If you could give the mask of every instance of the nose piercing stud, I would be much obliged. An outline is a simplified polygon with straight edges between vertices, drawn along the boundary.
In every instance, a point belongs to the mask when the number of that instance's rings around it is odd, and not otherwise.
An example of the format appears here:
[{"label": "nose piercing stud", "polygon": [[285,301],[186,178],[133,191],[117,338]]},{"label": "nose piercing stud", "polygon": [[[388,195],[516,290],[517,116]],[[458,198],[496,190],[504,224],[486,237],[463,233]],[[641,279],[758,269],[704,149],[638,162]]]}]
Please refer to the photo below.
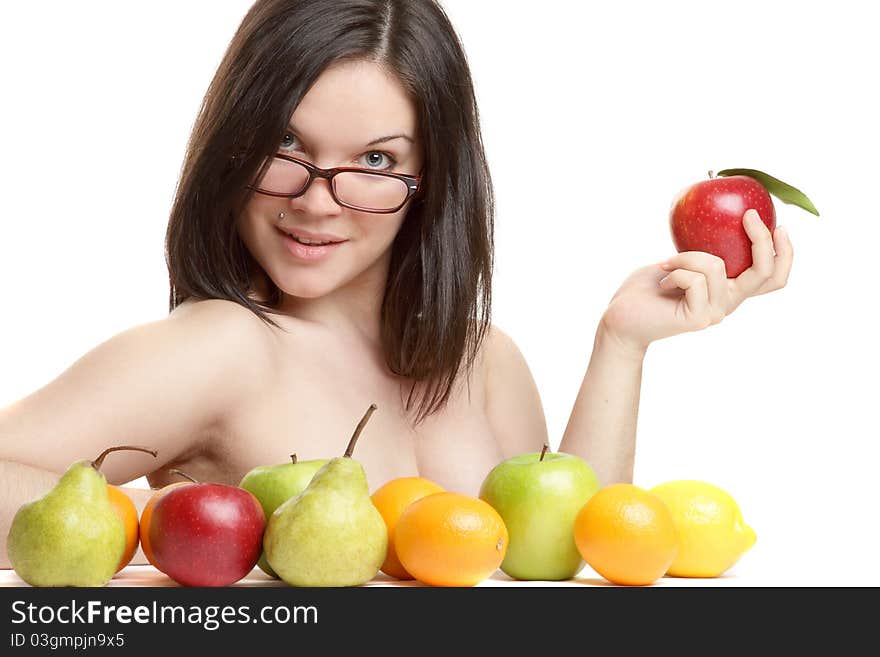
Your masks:
[{"label": "nose piercing stud", "polygon": [[285,215],[283,211],[279,213],[279,219],[282,221]]}]

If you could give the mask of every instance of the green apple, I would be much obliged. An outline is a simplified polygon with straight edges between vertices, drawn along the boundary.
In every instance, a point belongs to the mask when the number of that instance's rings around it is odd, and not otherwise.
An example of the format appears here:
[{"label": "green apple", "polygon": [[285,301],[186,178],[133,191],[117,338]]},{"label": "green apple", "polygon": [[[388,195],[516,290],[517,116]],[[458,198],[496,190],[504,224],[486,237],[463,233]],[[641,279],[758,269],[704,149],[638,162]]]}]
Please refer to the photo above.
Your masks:
[{"label": "green apple", "polygon": [[[327,463],[329,459],[319,459],[307,461],[298,461],[296,454],[292,454],[291,462],[275,465],[257,466],[244,475],[238,486],[253,494],[262,505],[267,524],[273,512],[286,501],[304,491],[317,471]],[[257,565],[268,575],[277,579],[277,575],[268,563],[263,552]]]},{"label": "green apple", "polygon": [[509,533],[509,546],[501,568],[507,575],[520,580],[563,580],[572,578],[585,565],[574,541],[573,531],[575,518],[590,497],[599,490],[600,485],[597,476],[588,462],[576,456],[562,452],[548,453],[546,444],[542,452],[518,455],[501,462],[491,470],[481,485],[479,497],[488,503],[502,516]]}]

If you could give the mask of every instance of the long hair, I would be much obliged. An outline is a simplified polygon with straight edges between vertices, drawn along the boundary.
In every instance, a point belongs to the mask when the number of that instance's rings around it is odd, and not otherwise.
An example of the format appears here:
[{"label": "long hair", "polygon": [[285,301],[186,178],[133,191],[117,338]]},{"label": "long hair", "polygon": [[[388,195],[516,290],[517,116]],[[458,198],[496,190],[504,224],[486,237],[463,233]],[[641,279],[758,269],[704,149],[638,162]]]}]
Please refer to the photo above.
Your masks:
[{"label": "long hair", "polygon": [[472,80],[463,47],[443,8],[433,0],[258,0],[243,18],[206,93],[191,134],[176,190],[166,237],[166,257],[170,281],[169,311],[187,299],[228,299],[249,308],[265,322],[279,327],[269,316],[282,297],[269,278],[270,296],[264,303],[248,297],[254,269],[261,270],[238,235],[235,222],[254,192],[246,187],[266,171],[293,111],[323,71],[339,60],[363,59],[381,64],[396,75],[416,105],[420,138],[425,156],[422,191],[410,207],[394,242],[382,309],[381,331],[384,355],[391,372],[413,381],[405,404],[408,412],[418,401],[416,424],[445,406],[459,376],[470,373],[490,323],[494,198],[482,141]]}]

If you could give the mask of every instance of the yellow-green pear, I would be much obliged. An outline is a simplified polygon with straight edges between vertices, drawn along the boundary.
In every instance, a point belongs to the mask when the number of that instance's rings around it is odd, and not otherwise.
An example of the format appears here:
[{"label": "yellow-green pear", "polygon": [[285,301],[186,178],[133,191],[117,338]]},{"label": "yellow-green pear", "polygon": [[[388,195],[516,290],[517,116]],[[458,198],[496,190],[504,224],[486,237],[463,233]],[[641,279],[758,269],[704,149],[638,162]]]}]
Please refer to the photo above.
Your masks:
[{"label": "yellow-green pear", "polygon": [[[303,491],[320,468],[327,464],[328,459],[320,459],[305,461],[299,461],[296,454],[292,454],[290,462],[276,465],[258,466],[250,470],[237,485],[253,494],[261,504],[267,521],[274,511],[285,502]],[[278,579],[277,575],[268,564],[264,553],[257,564],[268,576]]]},{"label": "yellow-green pear", "polygon": [[70,465],[55,487],[39,499],[22,505],[14,516],[7,538],[7,553],[13,569],[27,583],[36,587],[95,587],[105,585],[116,572],[126,544],[124,525],[109,499],[106,479],[99,469],[108,452],[124,449],[146,451],[156,456],[156,451],[130,446],[108,448],[95,461],[81,460]]},{"label": "yellow-green pear", "polygon": [[276,574],[289,585],[308,587],[331,587],[356,586],[370,581],[378,572],[385,559],[387,550],[387,527],[383,518],[372,502],[365,472],[361,464],[351,457],[357,439],[376,406],[372,403],[358,425],[343,456],[332,459],[317,472],[303,492],[285,502],[275,510],[269,519],[263,545],[267,561]]}]

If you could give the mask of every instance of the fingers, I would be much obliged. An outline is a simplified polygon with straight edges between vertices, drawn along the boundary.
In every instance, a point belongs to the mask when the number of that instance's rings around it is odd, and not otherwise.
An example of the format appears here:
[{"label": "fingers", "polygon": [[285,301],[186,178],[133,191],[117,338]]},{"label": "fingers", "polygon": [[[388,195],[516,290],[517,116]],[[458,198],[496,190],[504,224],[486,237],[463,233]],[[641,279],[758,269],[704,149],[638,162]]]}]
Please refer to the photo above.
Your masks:
[{"label": "fingers", "polygon": [[665,270],[684,270],[698,274],[704,279],[703,284],[706,290],[708,319],[711,324],[718,324],[728,313],[730,290],[724,261],[715,255],[699,251],[689,251],[680,253],[672,257],[660,266]]},{"label": "fingers", "polygon": [[693,330],[705,328],[711,324],[713,315],[709,301],[707,279],[704,274],[684,269],[676,269],[659,281],[659,286],[664,289],[681,288],[685,293],[685,303],[684,307],[685,315],[682,319]]},{"label": "fingers", "polygon": [[779,226],[774,230],[773,237],[773,241],[775,252],[773,273],[761,286],[754,294],[755,296],[780,289],[786,285],[791,270],[793,259],[793,248],[787,230],[783,227]]},{"label": "fingers", "polygon": [[740,300],[753,295],[775,274],[774,240],[769,230],[755,210],[749,208],[743,216],[743,225],[752,243],[752,265],[735,279],[737,288],[739,292]]},{"label": "fingers", "polygon": [[747,298],[780,289],[786,285],[793,261],[793,250],[787,231],[779,226],[771,233],[755,210],[751,209],[743,215],[743,224],[752,244],[752,265],[735,279],[727,279],[724,261],[715,255],[699,251],[682,252],[659,264],[662,270],[670,272],[659,284],[661,288],[668,289],[680,288],[685,291],[685,310],[688,316],[687,321],[693,328],[704,328],[709,325],[716,324],[733,311]]}]

